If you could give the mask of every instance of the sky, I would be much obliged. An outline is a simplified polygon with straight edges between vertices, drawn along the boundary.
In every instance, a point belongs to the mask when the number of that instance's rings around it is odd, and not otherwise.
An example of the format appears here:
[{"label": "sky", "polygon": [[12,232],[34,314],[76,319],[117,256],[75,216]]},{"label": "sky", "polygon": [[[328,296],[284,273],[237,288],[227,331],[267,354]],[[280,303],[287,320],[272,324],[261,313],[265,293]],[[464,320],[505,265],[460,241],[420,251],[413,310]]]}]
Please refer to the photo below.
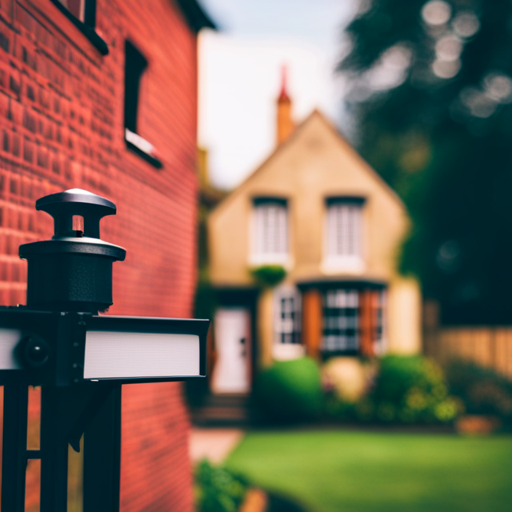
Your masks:
[{"label": "sky", "polygon": [[213,184],[221,188],[231,189],[245,179],[271,153],[275,145],[275,103],[280,87],[282,66],[286,64],[288,75],[288,90],[293,102],[294,119],[299,122],[317,107],[339,125],[343,120],[342,109],[343,80],[333,71],[345,47],[342,36],[342,27],[349,21],[355,10],[356,0],[201,0],[202,5],[218,26],[218,31],[202,31],[199,40],[199,118],[198,135],[199,145],[206,148],[209,153],[210,178]]}]

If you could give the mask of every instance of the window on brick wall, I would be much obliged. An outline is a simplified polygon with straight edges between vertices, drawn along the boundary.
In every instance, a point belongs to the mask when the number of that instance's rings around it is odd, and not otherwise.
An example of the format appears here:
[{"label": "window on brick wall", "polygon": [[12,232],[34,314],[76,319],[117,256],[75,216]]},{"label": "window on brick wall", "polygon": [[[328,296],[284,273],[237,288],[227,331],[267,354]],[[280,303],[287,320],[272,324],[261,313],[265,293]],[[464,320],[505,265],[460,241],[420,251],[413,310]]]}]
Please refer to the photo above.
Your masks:
[{"label": "window on brick wall", "polygon": [[156,148],[148,141],[139,135],[138,131],[139,125],[139,117],[141,98],[142,82],[143,76],[148,66],[148,61],[135,45],[126,39],[125,46],[125,88],[124,111],[125,140],[128,148],[136,153],[154,166],[160,168],[162,165],[157,156]]},{"label": "window on brick wall", "polygon": [[104,56],[109,53],[108,47],[104,40],[96,33],[96,0],[51,0],[67,17],[91,42]]},{"label": "window on brick wall", "polygon": [[[74,16],[79,20],[90,25],[94,27],[95,23],[95,14],[91,12],[91,4],[95,4],[95,2],[84,0],[56,0],[61,4]],[[93,14],[94,18],[92,19],[91,13]],[[86,16],[86,8],[87,10],[87,19]]]}]

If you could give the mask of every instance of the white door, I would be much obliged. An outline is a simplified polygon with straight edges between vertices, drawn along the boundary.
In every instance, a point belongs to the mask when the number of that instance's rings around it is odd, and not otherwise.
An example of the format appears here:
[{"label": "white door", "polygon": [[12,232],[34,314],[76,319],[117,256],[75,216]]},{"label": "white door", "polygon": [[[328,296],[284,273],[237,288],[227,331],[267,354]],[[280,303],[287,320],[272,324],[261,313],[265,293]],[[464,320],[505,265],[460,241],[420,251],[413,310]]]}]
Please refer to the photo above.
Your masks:
[{"label": "white door", "polygon": [[217,357],[212,376],[212,391],[219,394],[226,393],[248,393],[250,388],[249,381],[249,314],[247,310],[241,309],[220,309],[215,315],[214,329]]}]

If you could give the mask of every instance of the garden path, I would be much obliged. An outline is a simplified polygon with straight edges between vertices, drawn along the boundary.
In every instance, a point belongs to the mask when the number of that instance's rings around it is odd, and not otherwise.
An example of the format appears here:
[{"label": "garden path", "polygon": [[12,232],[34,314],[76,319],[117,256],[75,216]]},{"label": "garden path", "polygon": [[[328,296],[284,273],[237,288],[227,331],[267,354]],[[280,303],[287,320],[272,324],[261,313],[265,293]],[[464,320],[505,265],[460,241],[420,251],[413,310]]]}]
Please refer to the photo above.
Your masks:
[{"label": "garden path", "polygon": [[211,462],[217,464],[222,463],[233,449],[238,445],[245,433],[243,430],[234,428],[204,428],[192,427],[189,441],[189,453],[193,464],[206,457]]}]

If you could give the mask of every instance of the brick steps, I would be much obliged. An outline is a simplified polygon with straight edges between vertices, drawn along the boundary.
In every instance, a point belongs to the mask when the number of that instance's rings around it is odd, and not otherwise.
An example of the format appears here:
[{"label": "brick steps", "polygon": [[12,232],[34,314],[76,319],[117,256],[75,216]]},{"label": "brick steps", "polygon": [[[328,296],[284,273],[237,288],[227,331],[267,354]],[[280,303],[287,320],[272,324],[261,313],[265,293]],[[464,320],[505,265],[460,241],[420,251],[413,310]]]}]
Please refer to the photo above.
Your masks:
[{"label": "brick steps", "polygon": [[246,427],[251,425],[258,421],[258,416],[251,403],[250,397],[242,395],[208,395],[205,399],[201,406],[195,406],[191,408],[191,416],[193,424],[199,426],[221,426]]}]

